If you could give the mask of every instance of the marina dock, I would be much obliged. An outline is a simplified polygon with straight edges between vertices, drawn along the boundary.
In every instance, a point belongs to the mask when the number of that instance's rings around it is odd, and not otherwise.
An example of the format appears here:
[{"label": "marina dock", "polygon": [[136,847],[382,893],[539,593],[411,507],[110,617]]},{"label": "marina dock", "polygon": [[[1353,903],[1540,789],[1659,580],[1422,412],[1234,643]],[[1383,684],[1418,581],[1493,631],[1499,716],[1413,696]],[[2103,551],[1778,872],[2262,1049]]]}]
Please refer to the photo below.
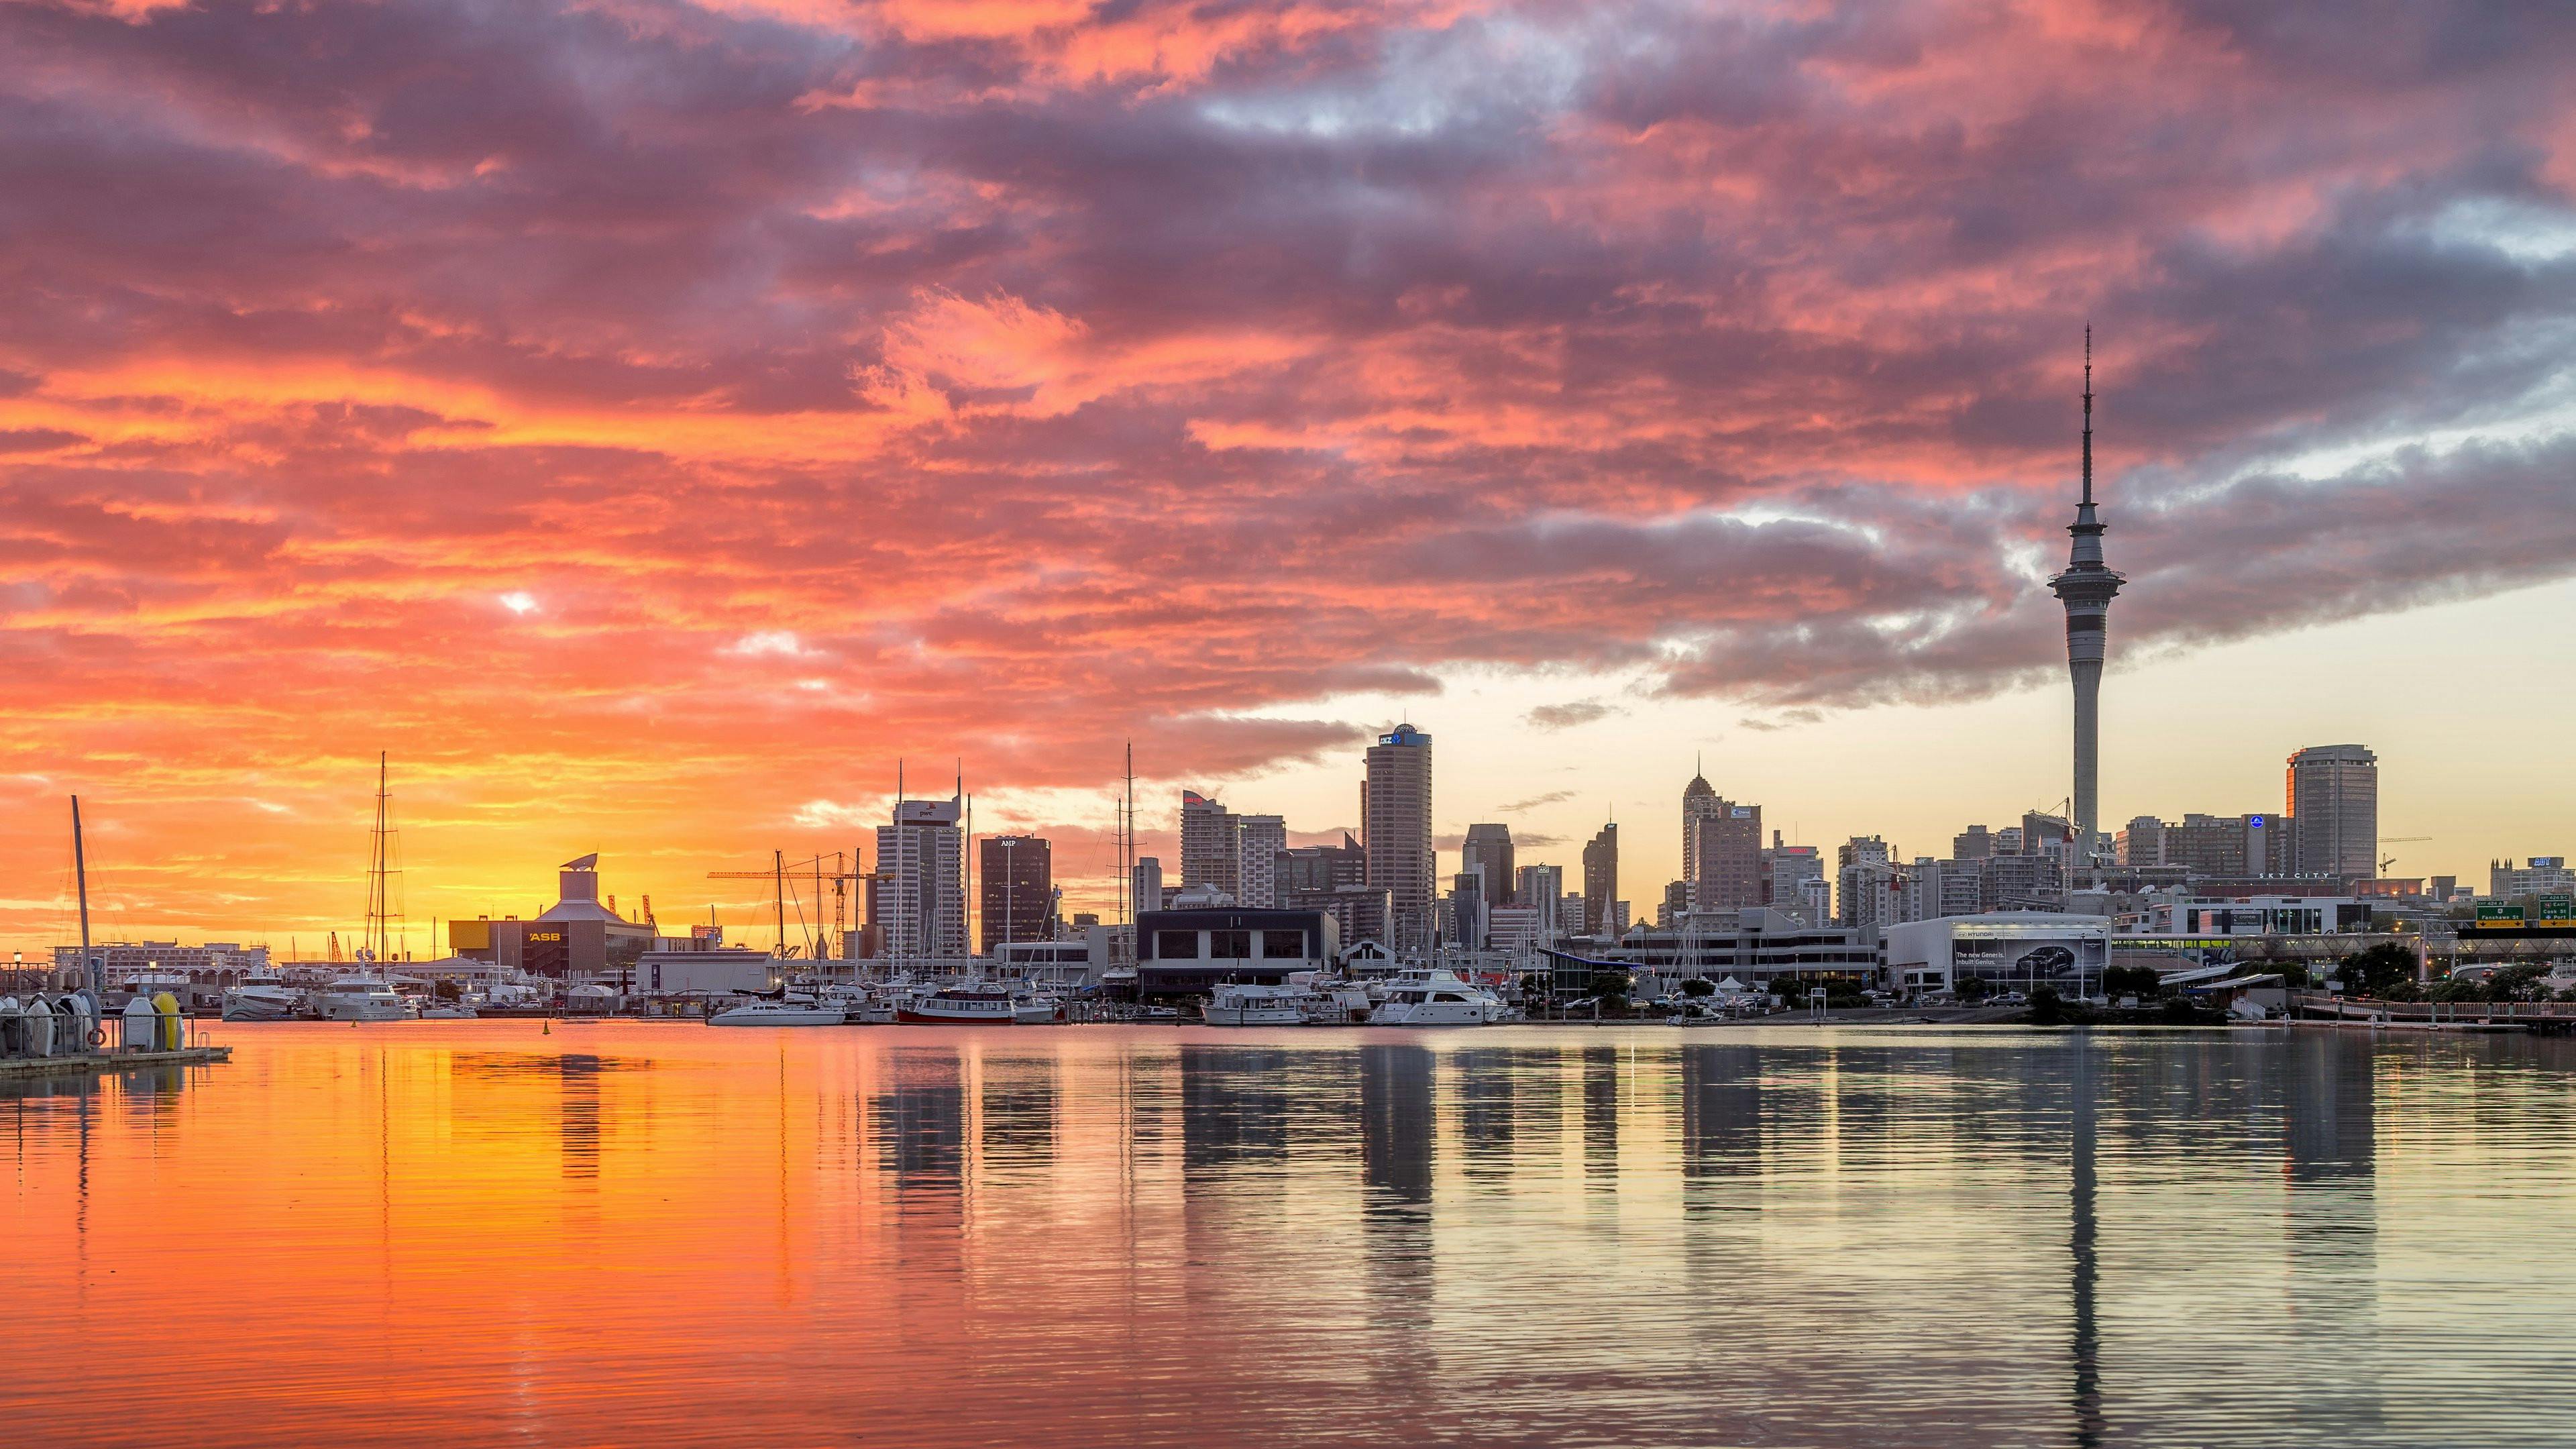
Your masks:
[{"label": "marina dock", "polygon": [[229,1061],[233,1049],[228,1046],[201,1046],[157,1051],[70,1054],[41,1057],[0,1058],[0,1082],[67,1076],[93,1075],[177,1065],[203,1065]]}]

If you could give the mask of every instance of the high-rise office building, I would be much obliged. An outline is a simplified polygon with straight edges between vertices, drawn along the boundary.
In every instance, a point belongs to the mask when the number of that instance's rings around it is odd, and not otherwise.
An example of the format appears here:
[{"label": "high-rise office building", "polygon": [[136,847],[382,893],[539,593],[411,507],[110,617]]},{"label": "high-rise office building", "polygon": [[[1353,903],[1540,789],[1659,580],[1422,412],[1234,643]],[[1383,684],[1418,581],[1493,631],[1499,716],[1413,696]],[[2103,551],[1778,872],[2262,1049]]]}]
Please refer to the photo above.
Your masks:
[{"label": "high-rise office building", "polygon": [[1696,874],[1691,877],[1690,908],[1701,912],[1744,909],[1765,904],[1761,878],[1762,828],[1760,807],[1715,797],[1694,822],[1695,835],[1693,855]]},{"label": "high-rise office building", "polygon": [[1879,837],[1854,837],[1838,848],[1837,911],[1835,923],[1845,927],[1889,925],[1895,923],[1897,873],[1889,845]]},{"label": "high-rise office building", "polygon": [[1602,936],[1613,934],[1616,928],[1612,913],[1617,898],[1619,866],[1617,824],[1610,821],[1584,846],[1582,853],[1584,916],[1583,929],[1587,934]]},{"label": "high-rise office building", "polygon": [[2377,765],[2375,754],[2358,744],[2308,747],[2290,755],[2287,764],[2287,812],[2292,818],[2295,872],[2301,876],[2368,878],[2376,875],[2378,838]]},{"label": "high-rise office building", "polygon": [[2105,564],[2102,539],[2107,527],[2097,517],[2093,491],[2090,329],[2086,329],[2080,499],[2074,523],[2068,528],[2072,541],[2068,567],[2050,579],[2050,586],[2063,605],[2066,621],[2069,665],[2074,697],[2073,769],[2073,820],[2077,860],[2090,861],[2098,828],[2098,696],[2106,649],[2108,608],[2126,579]]},{"label": "high-rise office building", "polygon": [[2134,868],[2165,864],[2165,823],[2155,816],[2135,816],[2116,836],[2114,857],[2116,864],[2123,867]]},{"label": "high-rise office building", "polygon": [[1516,867],[1513,896],[1516,903],[1539,911],[1537,925],[1543,939],[1552,939],[1561,932],[1571,933],[1568,923],[1560,919],[1559,906],[1564,893],[1562,867],[1550,864],[1530,864]]},{"label": "high-rise office building", "polygon": [[1485,894],[1485,876],[1477,871],[1462,871],[1454,874],[1448,912],[1451,928],[1450,940],[1468,950],[1480,950],[1485,946],[1489,906]]},{"label": "high-rise office building", "polygon": [[1164,895],[1162,866],[1158,857],[1137,857],[1131,868],[1130,897],[1130,911],[1137,912],[1162,909]]},{"label": "high-rise office building", "polygon": [[1694,777],[1685,787],[1682,798],[1682,880],[1695,886],[1700,874],[1698,821],[1721,809],[1722,803],[1712,785],[1696,770]]},{"label": "high-rise office building", "polygon": [[1799,916],[1813,926],[1830,924],[1830,909],[1810,917],[1803,914],[1809,905],[1806,882],[1823,883],[1830,894],[1819,847],[1785,845],[1780,832],[1774,831],[1772,846],[1761,853],[1762,903],[1771,909]]},{"label": "high-rise office building", "polygon": [[1960,860],[1983,859],[1995,853],[1998,847],[1995,837],[1986,825],[1978,824],[1968,827],[1954,838],[1951,858]]},{"label": "high-rise office building", "polygon": [[[1366,858],[1364,848],[1346,832],[1340,845],[1292,847],[1279,852],[1275,867],[1275,889],[1283,908],[1296,896],[1307,893],[1329,893],[1344,886],[1363,886],[1366,882]],[[1314,909],[1313,903],[1300,903],[1296,909]]]},{"label": "high-rise office building", "polygon": [[1054,899],[1049,840],[1038,836],[1002,835],[983,838],[978,845],[979,936],[981,953],[989,955],[999,941],[1045,941],[1054,935]]},{"label": "high-rise office building", "polygon": [[1435,905],[1436,853],[1432,833],[1433,766],[1431,737],[1405,722],[1381,737],[1367,751],[1363,795],[1362,843],[1366,853],[1368,885],[1388,890],[1392,904],[1391,946],[1400,953],[1429,950]]},{"label": "high-rise office building", "polygon": [[896,961],[961,959],[968,956],[963,874],[962,797],[949,800],[900,800],[890,825],[877,828],[880,924],[885,955]]},{"label": "high-rise office building", "polygon": [[1241,897],[1239,819],[1214,799],[1186,789],[1182,796],[1182,885],[1183,889],[1215,890],[1239,902]]},{"label": "high-rise office building", "polygon": [[1249,909],[1269,909],[1277,907],[1279,858],[1287,849],[1284,819],[1276,815],[1239,815],[1236,838],[1237,854],[1238,902]]},{"label": "high-rise office building", "polygon": [[1470,824],[1462,846],[1460,870],[1479,874],[1482,879],[1484,898],[1490,908],[1515,904],[1514,849],[1508,826],[1497,823]]}]

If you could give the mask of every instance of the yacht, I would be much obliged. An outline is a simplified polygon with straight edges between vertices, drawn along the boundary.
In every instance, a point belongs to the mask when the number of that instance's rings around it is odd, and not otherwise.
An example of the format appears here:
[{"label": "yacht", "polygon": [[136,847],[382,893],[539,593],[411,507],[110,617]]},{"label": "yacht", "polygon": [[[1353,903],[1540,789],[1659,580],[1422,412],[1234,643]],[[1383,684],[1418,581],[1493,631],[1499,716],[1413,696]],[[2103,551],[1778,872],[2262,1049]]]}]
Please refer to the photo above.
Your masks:
[{"label": "yacht", "polygon": [[1015,1025],[1049,1025],[1064,1022],[1065,1014],[1061,1002],[1048,997],[1025,997],[1014,1000],[1012,1016]]},{"label": "yacht", "polygon": [[708,1017],[708,1025],[730,1027],[791,1027],[841,1025],[849,1019],[845,1007],[804,996],[791,995],[776,999],[757,999]]},{"label": "yacht", "polygon": [[907,999],[899,1006],[896,1020],[916,1024],[1016,1024],[1018,1003],[1008,992],[982,987],[953,987]]},{"label": "yacht", "polygon": [[1499,997],[1445,969],[1406,972],[1390,983],[1384,1001],[1371,1012],[1370,1025],[1417,1026],[1467,1026],[1495,1024],[1506,1019],[1510,1009]]},{"label": "yacht", "polygon": [[1305,1024],[1342,1026],[1367,1023],[1376,1004],[1363,984],[1317,977],[1307,980],[1299,1005]]},{"label": "yacht", "polygon": [[410,1019],[413,1010],[394,990],[390,983],[382,978],[354,976],[333,980],[313,996],[312,1002],[318,1016],[324,1021],[379,1022]]},{"label": "yacht", "polygon": [[1293,1026],[1305,1023],[1305,1003],[1311,994],[1297,987],[1231,983],[1217,986],[1202,1012],[1205,1023],[1211,1026]]},{"label": "yacht", "polygon": [[304,993],[287,986],[281,974],[272,969],[246,971],[222,998],[221,1016],[224,1021],[277,1021],[293,1019],[304,1011]]}]

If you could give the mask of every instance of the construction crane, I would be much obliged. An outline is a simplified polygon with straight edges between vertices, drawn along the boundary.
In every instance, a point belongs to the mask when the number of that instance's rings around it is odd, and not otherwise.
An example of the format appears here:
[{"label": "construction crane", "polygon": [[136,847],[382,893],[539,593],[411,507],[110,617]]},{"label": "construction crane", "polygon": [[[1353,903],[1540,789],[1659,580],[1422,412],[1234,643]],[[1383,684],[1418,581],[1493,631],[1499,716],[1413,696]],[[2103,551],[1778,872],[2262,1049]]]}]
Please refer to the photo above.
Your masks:
[{"label": "construction crane", "polygon": [[[2382,845],[2397,843],[2420,843],[2430,841],[2434,837],[2380,837],[2378,843]],[[2379,873],[2384,876],[2395,862],[2396,856],[2386,856],[2379,861]]]},{"label": "construction crane", "polygon": [[783,861],[783,852],[773,851],[773,865],[770,871],[720,871],[707,873],[710,880],[768,880],[773,884],[774,916],[780,953],[792,957],[796,952],[787,946],[785,927],[788,880],[805,876],[812,881],[817,917],[815,927],[818,932],[822,890],[826,881],[831,885],[834,905],[831,936],[818,941],[808,932],[807,958],[819,961],[830,956],[830,941],[847,930],[849,885],[871,877],[849,870],[850,858],[841,851],[792,863]]}]

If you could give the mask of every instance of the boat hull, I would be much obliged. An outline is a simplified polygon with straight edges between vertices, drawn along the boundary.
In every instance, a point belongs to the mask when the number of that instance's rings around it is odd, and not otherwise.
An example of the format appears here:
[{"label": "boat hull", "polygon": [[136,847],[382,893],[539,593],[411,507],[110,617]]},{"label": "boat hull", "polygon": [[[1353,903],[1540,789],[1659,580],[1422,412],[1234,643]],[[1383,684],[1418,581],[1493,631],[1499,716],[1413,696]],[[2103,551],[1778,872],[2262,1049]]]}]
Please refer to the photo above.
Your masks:
[{"label": "boat hull", "polygon": [[1305,1024],[1305,1012],[1293,1005],[1281,1006],[1235,1007],[1210,1006],[1204,1009],[1203,1018],[1207,1025],[1231,1027],[1294,1026]]},{"label": "boat hull", "polygon": [[803,1011],[765,1011],[738,1008],[709,1017],[709,1025],[723,1027],[789,1027],[834,1026],[846,1024],[845,1013],[827,1010]]}]

